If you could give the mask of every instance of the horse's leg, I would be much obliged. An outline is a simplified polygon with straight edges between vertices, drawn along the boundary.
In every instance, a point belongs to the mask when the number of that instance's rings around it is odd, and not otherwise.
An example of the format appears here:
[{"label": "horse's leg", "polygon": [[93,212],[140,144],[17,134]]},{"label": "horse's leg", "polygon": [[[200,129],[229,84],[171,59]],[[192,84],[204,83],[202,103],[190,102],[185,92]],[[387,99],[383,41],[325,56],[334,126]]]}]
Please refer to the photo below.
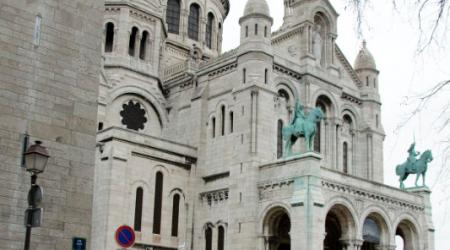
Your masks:
[{"label": "horse's leg", "polygon": [[290,155],[291,143],[291,137],[290,135],[286,141],[285,145],[284,154],[282,154],[286,157]]},{"label": "horse's leg", "polygon": [[415,186],[418,187],[418,184],[417,183],[420,176],[420,173],[417,173],[416,176]]},{"label": "horse's leg", "polygon": [[425,180],[425,178],[426,172],[424,172],[422,173],[423,183],[423,187],[426,187]]}]

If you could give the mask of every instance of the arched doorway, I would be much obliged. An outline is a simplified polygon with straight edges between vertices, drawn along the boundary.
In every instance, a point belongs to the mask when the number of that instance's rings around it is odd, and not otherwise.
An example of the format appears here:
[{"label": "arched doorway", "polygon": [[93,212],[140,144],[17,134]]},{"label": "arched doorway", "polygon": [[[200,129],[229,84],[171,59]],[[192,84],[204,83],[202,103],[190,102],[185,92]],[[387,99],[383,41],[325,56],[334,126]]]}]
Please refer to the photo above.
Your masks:
[{"label": "arched doorway", "polygon": [[341,250],[345,248],[341,239],[350,239],[354,238],[356,224],[351,212],[345,205],[341,204],[336,204],[331,208],[327,214],[325,221],[325,229],[324,250]]},{"label": "arched doorway", "polygon": [[[414,224],[407,220],[402,220],[398,225],[396,229],[396,238],[395,236],[396,241],[397,249],[400,250],[413,250],[417,249],[418,243],[418,236],[416,228],[415,228]],[[397,244],[398,240],[399,244]]]},{"label": "arched doorway", "polygon": [[271,210],[266,216],[264,223],[265,248],[267,250],[291,250],[291,241],[290,237],[291,223],[289,216],[284,208],[279,207]]},{"label": "arched doorway", "polygon": [[380,245],[384,245],[388,244],[390,234],[387,225],[385,221],[381,215],[377,213],[373,213],[368,215],[364,221],[363,228],[363,245],[361,250],[374,250],[378,249]]},{"label": "arched doorway", "polygon": [[329,213],[327,216],[325,226],[326,236],[324,242],[324,250],[342,250],[342,246],[340,242],[340,238],[342,237],[342,233],[340,224],[338,219],[334,213]]}]

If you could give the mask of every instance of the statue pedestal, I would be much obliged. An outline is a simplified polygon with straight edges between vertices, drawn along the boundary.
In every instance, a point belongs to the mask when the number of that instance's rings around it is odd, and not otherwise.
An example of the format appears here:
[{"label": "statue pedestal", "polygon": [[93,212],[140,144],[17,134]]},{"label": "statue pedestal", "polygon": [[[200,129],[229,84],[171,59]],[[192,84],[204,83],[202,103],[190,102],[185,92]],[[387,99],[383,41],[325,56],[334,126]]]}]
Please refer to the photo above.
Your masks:
[{"label": "statue pedestal", "polygon": [[[319,250],[323,249],[323,240],[324,240],[322,215],[323,213],[324,199],[322,193],[320,176],[321,172],[320,163],[322,158],[318,153],[310,152],[292,158],[295,162],[295,167],[299,170],[294,178],[294,191],[291,200],[292,211],[291,218],[292,227],[291,228],[291,235],[297,235],[293,238],[291,249],[302,249]],[[292,159],[288,158],[284,160],[288,160]]]},{"label": "statue pedestal", "polygon": [[423,197],[423,203],[425,207],[424,210],[426,220],[424,224],[427,225],[427,233],[426,237],[429,238],[424,242],[427,242],[431,245],[425,246],[425,249],[434,249],[434,233],[435,231],[432,219],[432,215],[431,194],[431,190],[427,187],[411,187],[413,188],[409,188],[405,189],[405,191],[417,194]]}]

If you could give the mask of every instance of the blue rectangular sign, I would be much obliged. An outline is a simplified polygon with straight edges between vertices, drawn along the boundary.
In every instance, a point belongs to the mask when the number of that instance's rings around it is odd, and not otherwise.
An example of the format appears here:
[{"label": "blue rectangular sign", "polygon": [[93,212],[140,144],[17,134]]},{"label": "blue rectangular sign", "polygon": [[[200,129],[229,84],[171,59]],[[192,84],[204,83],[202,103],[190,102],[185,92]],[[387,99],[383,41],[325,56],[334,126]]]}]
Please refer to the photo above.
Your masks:
[{"label": "blue rectangular sign", "polygon": [[86,239],[84,238],[80,238],[77,237],[73,238],[73,243],[72,250],[86,250]]}]

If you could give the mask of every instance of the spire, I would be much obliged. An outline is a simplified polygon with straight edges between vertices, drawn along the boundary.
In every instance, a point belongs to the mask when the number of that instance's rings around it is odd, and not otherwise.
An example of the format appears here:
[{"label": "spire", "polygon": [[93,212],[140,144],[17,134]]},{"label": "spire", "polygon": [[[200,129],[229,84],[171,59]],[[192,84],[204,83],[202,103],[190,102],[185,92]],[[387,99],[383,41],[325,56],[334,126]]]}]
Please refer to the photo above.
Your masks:
[{"label": "spire", "polygon": [[245,7],[243,16],[256,15],[261,15],[265,16],[270,17],[270,11],[267,3],[266,0],[248,0]]}]

